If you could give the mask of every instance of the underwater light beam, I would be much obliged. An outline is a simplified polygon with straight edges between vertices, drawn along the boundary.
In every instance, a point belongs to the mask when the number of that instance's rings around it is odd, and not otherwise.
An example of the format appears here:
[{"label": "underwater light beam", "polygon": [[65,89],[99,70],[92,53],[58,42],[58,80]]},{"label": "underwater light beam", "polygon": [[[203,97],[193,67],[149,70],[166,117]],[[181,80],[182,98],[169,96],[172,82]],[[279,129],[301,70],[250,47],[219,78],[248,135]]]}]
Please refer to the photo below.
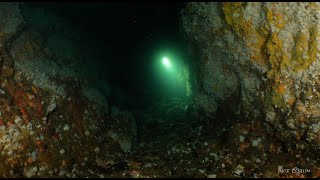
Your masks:
[{"label": "underwater light beam", "polygon": [[166,57],[163,57],[162,60],[163,65],[167,68],[171,68],[171,64],[170,60]]}]

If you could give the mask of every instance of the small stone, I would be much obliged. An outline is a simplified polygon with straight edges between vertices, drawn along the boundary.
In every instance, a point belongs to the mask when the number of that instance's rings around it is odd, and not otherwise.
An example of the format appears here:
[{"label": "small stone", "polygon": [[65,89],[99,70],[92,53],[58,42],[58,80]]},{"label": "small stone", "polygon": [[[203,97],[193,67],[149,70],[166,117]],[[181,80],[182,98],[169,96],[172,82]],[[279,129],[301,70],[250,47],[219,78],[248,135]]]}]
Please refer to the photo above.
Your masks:
[{"label": "small stone", "polygon": [[241,135],[240,137],[239,135],[240,142],[244,142],[245,138],[245,137]]},{"label": "small stone", "polygon": [[206,176],[208,177],[206,178],[216,178],[218,176],[215,174],[210,174]]},{"label": "small stone", "polygon": [[66,131],[70,130],[70,128],[68,124],[65,124],[63,130]]},{"label": "small stone", "polygon": [[0,92],[3,96],[5,93],[5,91],[1,89],[0,88]]},{"label": "small stone", "polygon": [[65,152],[64,148],[63,150],[62,148],[60,151],[60,154],[64,154]]},{"label": "small stone", "polygon": [[41,166],[39,170],[43,172],[45,169],[46,171],[46,167],[45,166]]},{"label": "small stone", "polygon": [[85,132],[86,137],[87,136],[91,133],[87,130]]},{"label": "small stone", "polygon": [[252,145],[253,147],[257,147],[261,141],[261,138],[259,138],[257,139],[252,141]]},{"label": "small stone", "polygon": [[146,168],[148,168],[152,167],[152,164],[151,163],[147,163],[143,166]]},{"label": "small stone", "polygon": [[42,134],[40,134],[40,138],[43,142],[44,138],[44,135]]},{"label": "small stone", "polygon": [[30,101],[31,100],[35,98],[35,96],[33,95],[27,94],[27,95]]},{"label": "small stone", "polygon": [[261,161],[258,157],[256,160],[257,163],[261,163]]},{"label": "small stone", "polygon": [[60,176],[64,176],[66,173],[66,171],[65,170],[61,170],[59,173]]},{"label": "small stone", "polygon": [[244,167],[242,165],[238,165],[234,172],[236,175],[240,176],[244,171]]},{"label": "small stone", "polygon": [[10,149],[7,153],[8,156],[11,156],[13,153]]},{"label": "small stone", "polygon": [[97,147],[93,150],[97,153],[100,152],[100,148],[98,147]]}]

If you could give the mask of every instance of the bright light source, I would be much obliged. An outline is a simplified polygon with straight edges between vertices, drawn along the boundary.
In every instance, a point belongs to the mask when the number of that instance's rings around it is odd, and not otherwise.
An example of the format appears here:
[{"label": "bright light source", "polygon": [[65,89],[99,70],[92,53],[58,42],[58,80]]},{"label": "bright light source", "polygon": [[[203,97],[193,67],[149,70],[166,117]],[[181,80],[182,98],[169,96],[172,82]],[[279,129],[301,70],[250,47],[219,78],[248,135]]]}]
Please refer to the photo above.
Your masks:
[{"label": "bright light source", "polygon": [[163,57],[162,62],[165,67],[170,68],[171,67],[171,63],[167,57]]}]

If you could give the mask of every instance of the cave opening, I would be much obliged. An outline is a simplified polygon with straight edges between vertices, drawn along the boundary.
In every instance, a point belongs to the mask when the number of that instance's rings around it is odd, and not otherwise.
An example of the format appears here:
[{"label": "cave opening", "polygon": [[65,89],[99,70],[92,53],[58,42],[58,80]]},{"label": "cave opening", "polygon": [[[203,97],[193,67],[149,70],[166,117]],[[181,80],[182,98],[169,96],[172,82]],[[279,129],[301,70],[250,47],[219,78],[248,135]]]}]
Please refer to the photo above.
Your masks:
[{"label": "cave opening", "polygon": [[[203,88],[202,75],[199,68],[202,52],[201,45],[196,44],[186,35],[181,17],[181,10],[185,7],[185,3],[25,3],[22,8],[25,19],[31,29],[35,29],[52,52],[52,57],[56,64],[67,67],[78,73],[77,77],[87,86],[88,94],[98,97],[98,101],[106,110],[106,116],[101,118],[106,122],[102,126],[110,129],[115,123],[127,123],[116,131],[110,130],[103,133],[115,141],[119,141],[121,149],[133,157],[143,161],[152,153],[156,156],[168,156],[163,153],[181,148],[187,144],[187,153],[190,153],[190,160],[199,160],[200,153],[195,146],[203,146],[198,143],[209,138],[212,144],[222,143],[228,127],[237,119],[232,113],[237,97],[218,104],[208,92]],[[128,166],[122,161],[118,165],[120,169]],[[121,134],[130,138],[120,139]],[[105,172],[113,171],[104,167]],[[94,93],[89,88],[99,90]],[[222,76],[218,70],[216,76]],[[167,163],[172,160],[163,160]],[[175,170],[171,170],[174,176]]]},{"label": "cave opening", "polygon": [[[83,59],[79,62],[82,74],[90,86],[96,88],[106,98],[110,115],[114,117],[120,115],[122,110],[132,112],[137,128],[138,142],[157,137],[161,135],[175,133],[178,137],[181,130],[183,135],[192,130],[196,120],[191,115],[192,98],[196,89],[196,77],[194,55],[190,51],[190,45],[187,41],[181,25],[180,12],[186,3],[27,3],[24,14],[29,17],[29,23],[39,30],[44,37],[52,32],[44,31],[44,26],[49,26],[46,22],[55,21],[58,25],[61,18],[73,27],[80,36],[69,37],[77,42],[77,46],[82,50]],[[32,12],[42,7],[41,16]],[[55,13],[59,18],[55,19],[51,17],[49,11]],[[49,39],[46,41],[53,41],[51,46],[56,46],[60,43]],[[62,63],[67,62],[61,59]]]}]

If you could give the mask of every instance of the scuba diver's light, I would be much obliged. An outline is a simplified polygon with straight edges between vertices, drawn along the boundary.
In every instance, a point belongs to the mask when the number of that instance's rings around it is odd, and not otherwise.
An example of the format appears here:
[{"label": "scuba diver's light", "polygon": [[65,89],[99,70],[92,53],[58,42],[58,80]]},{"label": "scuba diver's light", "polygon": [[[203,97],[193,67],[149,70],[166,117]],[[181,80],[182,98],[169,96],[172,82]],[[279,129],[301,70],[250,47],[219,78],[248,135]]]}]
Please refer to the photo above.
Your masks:
[{"label": "scuba diver's light", "polygon": [[167,57],[163,57],[162,61],[163,65],[167,68],[171,68],[171,63]]},{"label": "scuba diver's light", "polygon": [[172,52],[168,50],[166,51],[160,51],[154,55],[154,64],[153,68],[154,68],[153,72],[155,73],[154,80],[158,82],[156,85],[159,85],[159,92],[164,96],[172,97],[176,98],[187,99],[191,94],[191,87],[189,81],[189,73],[188,69],[183,60],[181,56],[178,52]]}]

